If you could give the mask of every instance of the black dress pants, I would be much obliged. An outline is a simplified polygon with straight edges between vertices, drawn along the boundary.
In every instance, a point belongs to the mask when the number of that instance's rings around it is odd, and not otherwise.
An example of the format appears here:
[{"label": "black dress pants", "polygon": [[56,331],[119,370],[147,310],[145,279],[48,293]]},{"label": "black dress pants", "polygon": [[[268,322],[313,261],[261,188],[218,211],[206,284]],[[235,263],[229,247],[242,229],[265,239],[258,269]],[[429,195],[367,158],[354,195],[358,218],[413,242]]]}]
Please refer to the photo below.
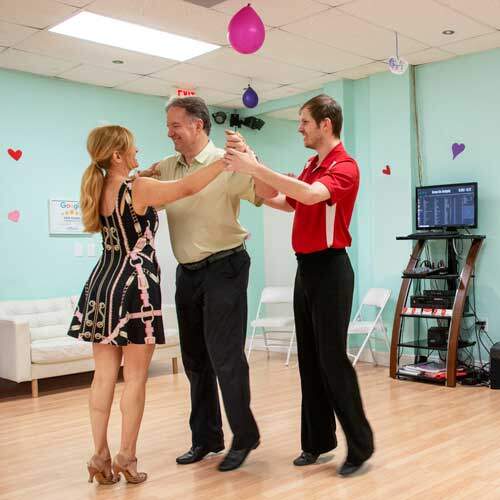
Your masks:
[{"label": "black dress pants", "polygon": [[356,373],[346,353],[347,333],[351,312],[354,284],[354,275],[348,255],[344,249],[329,249],[318,253],[297,255],[298,265],[295,282],[294,305],[299,365],[302,393],[301,438],[303,451],[319,454],[329,451],[337,446],[335,415],[341,424],[346,437],[348,450],[347,461],[359,465],[373,453],[374,448],[372,431],[364,413]]},{"label": "black dress pants", "polygon": [[217,384],[218,379],[227,418],[234,436],[232,445],[236,450],[251,447],[259,438],[259,432],[250,407],[249,369],[244,351],[247,323],[247,292],[250,258],[245,250],[213,262],[198,270],[190,270],[180,264],[177,269],[176,282],[176,304],[183,364],[190,383],[191,393],[191,409],[190,422],[193,446],[205,446],[211,449],[221,448],[224,442]]}]

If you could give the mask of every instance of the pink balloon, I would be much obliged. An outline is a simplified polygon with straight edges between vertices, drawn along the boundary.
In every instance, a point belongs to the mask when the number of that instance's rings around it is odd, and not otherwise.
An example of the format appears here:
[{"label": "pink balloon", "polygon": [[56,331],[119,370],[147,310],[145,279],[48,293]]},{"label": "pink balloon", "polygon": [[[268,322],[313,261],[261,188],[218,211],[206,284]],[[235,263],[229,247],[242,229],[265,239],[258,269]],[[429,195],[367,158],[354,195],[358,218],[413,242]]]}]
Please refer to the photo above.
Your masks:
[{"label": "pink balloon", "polygon": [[237,51],[244,54],[250,54],[259,50],[263,45],[265,38],[265,28],[261,19],[254,9],[249,4],[237,12],[232,18],[228,26],[228,39],[232,47]]}]

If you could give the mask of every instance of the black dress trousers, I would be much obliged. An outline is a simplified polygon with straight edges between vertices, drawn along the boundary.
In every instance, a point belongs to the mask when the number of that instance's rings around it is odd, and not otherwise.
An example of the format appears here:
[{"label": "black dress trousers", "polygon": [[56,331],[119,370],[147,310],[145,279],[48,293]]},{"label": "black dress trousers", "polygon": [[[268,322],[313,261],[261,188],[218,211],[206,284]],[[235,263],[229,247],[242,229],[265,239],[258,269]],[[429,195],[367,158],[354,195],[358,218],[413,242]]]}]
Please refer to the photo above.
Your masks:
[{"label": "black dress trousers", "polygon": [[224,442],[217,386],[218,380],[227,417],[234,436],[232,446],[236,449],[249,448],[259,440],[259,432],[250,407],[249,369],[244,350],[247,324],[247,290],[249,274],[250,258],[245,250],[212,262],[200,269],[190,270],[183,265],[178,265],[176,279],[176,301],[182,357],[186,374],[190,382],[191,394],[191,409],[190,422],[193,446],[205,446],[211,449],[221,448]]},{"label": "black dress trousers", "polygon": [[297,255],[298,265],[295,282],[294,303],[299,367],[302,390],[301,440],[303,451],[319,455],[337,447],[335,416],[339,419],[346,437],[348,449],[347,461],[357,465],[368,459],[374,450],[373,435],[363,409],[356,373],[346,353],[347,332],[350,318],[354,286],[354,275],[346,249],[330,249],[320,252]]}]

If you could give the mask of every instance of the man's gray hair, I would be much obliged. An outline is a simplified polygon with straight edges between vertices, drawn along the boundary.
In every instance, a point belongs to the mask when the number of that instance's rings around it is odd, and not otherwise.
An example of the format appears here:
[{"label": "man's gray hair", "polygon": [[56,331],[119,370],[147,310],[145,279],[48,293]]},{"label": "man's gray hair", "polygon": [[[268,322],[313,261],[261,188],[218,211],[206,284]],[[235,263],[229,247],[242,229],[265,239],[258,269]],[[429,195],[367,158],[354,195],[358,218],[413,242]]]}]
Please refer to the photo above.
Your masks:
[{"label": "man's gray hair", "polygon": [[210,115],[208,107],[202,98],[195,96],[190,96],[186,97],[173,97],[166,103],[165,110],[167,113],[170,108],[175,107],[181,108],[185,110],[187,114],[193,118],[200,119],[203,121],[203,128],[207,135],[207,137],[210,133],[211,127]]}]

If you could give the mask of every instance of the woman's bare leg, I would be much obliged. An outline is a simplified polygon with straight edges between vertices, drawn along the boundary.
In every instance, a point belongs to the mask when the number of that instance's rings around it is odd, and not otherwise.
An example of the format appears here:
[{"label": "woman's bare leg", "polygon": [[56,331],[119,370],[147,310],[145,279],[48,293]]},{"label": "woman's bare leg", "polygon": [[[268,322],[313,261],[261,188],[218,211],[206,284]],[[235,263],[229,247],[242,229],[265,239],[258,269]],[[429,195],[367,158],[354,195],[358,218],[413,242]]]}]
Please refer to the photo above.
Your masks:
[{"label": "woman's bare leg", "polygon": [[93,346],[93,353],[95,364],[95,371],[90,391],[89,404],[92,432],[95,448],[95,454],[105,459],[110,458],[110,453],[107,436],[108,423],[113,400],[115,387],[118,375],[122,357],[122,348],[120,347],[108,344],[95,344]]},{"label": "woman's bare leg", "polygon": [[143,414],[145,401],[145,390],[148,374],[148,370],[155,346],[148,344],[143,345],[135,344],[130,344],[123,348],[124,360],[124,368],[123,372],[125,385],[120,404],[122,415],[122,429],[120,455],[127,458],[134,458],[136,455],[136,448],[138,436]]}]

